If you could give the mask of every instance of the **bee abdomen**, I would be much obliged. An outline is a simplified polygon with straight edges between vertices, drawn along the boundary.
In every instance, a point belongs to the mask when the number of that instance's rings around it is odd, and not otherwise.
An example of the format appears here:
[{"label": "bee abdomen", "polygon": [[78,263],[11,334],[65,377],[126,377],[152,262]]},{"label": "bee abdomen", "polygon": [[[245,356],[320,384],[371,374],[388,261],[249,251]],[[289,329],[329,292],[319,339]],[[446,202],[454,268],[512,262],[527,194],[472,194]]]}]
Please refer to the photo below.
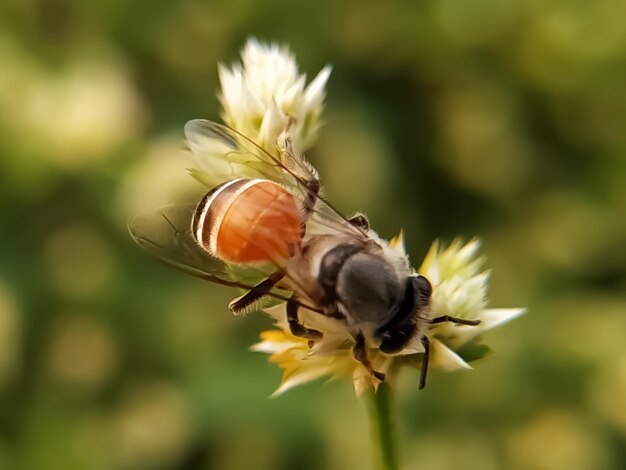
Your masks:
[{"label": "bee abdomen", "polygon": [[280,185],[268,180],[242,178],[223,183],[207,193],[196,208],[192,222],[193,236],[201,247],[211,254],[225,261],[239,263],[261,262],[284,259],[291,256],[295,245],[301,242],[300,213],[293,195]]}]

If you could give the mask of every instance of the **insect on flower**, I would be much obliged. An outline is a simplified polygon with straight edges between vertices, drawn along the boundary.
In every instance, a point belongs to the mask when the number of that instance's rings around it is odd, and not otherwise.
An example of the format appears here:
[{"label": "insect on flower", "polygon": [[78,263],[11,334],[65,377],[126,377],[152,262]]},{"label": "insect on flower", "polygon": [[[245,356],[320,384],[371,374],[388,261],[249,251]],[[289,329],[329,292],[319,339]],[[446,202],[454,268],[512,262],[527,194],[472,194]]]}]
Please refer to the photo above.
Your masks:
[{"label": "insect on flower", "polygon": [[362,213],[346,219],[320,193],[320,183],[317,172],[293,145],[290,131],[295,121],[291,119],[278,138],[276,156],[244,135],[226,126],[205,120],[190,120],[185,129],[187,143],[194,150],[214,150],[214,174],[221,182],[207,193],[197,205],[171,206],[131,219],[129,226],[132,236],[139,245],[164,261],[197,277],[220,284],[245,289],[245,294],[230,303],[229,308],[235,316],[266,306],[268,301],[286,302],[286,319],[292,335],[308,339],[311,347],[322,338],[323,332],[308,327],[300,320],[299,311],[304,308],[343,323],[353,339],[352,354],[378,381],[385,381],[385,374],[373,368],[368,357],[368,349],[373,348],[384,354],[396,354],[417,338],[423,349],[419,387],[425,387],[431,347],[427,333],[432,324],[447,322],[464,325],[478,325],[481,321],[447,316],[435,316],[430,309],[432,286],[427,278],[415,272],[406,258],[370,229],[368,221]]}]

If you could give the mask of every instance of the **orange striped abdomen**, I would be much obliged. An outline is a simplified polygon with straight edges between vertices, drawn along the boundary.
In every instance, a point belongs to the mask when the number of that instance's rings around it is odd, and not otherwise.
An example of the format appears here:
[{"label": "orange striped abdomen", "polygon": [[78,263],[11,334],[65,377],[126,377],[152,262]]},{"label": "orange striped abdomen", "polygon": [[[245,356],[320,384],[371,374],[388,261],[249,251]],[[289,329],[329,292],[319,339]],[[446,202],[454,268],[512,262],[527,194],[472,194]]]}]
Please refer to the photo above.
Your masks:
[{"label": "orange striped abdomen", "polygon": [[281,186],[271,181],[261,180],[240,179],[226,183],[212,191],[205,197],[196,210],[193,227],[196,238],[203,248],[222,260],[238,263],[262,262],[285,259],[292,256],[294,247],[301,243],[300,212],[294,196]]}]

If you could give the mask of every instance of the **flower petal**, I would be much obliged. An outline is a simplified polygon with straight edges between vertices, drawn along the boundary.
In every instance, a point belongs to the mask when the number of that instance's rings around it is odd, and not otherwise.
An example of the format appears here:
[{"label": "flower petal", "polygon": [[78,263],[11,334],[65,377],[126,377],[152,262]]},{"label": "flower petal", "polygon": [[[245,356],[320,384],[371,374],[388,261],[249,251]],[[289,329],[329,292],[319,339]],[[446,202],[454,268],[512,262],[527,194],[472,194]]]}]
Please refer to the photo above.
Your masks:
[{"label": "flower petal", "polygon": [[309,107],[320,106],[324,100],[325,94],[325,87],[333,68],[329,65],[326,65],[311,82],[305,90],[304,102],[305,106]]},{"label": "flower petal", "polygon": [[438,328],[434,329],[438,338],[445,342],[449,346],[454,349],[458,349],[469,341],[484,333],[513,319],[525,313],[527,309],[521,308],[511,308],[507,309],[484,309],[476,318],[482,321],[480,324],[475,326],[465,325],[455,325],[451,323],[441,324]]},{"label": "flower petal", "polygon": [[261,342],[257,343],[250,348],[252,351],[270,354],[282,353],[288,350],[299,346],[299,343],[305,342],[305,340],[295,337],[282,330],[268,330],[270,331],[265,331],[260,334]]},{"label": "flower petal", "polygon": [[399,234],[393,238],[389,242],[389,246],[403,257],[406,256],[406,252],[404,234],[403,230],[400,230]]},{"label": "flower petal", "polygon": [[287,118],[279,108],[274,98],[272,98],[266,111],[265,111],[258,135],[257,143],[271,153],[276,154],[276,145],[278,136],[285,127],[287,123]]},{"label": "flower petal", "polygon": [[374,377],[369,372],[366,368],[361,365],[354,369],[353,378],[353,384],[356,396],[358,397],[366,390],[371,387],[377,388],[380,383],[380,381]]},{"label": "flower petal", "polygon": [[272,393],[271,398],[276,397],[282,394],[292,388],[317,379],[332,373],[333,369],[330,365],[325,367],[311,368],[305,368],[303,367],[299,369],[292,375],[282,381],[279,387]]},{"label": "flower petal", "polygon": [[502,325],[526,313],[527,309],[523,308],[498,308],[496,309],[488,309],[484,310],[481,316],[481,327],[482,331],[486,331]]},{"label": "flower petal", "polygon": [[440,341],[435,339],[431,341],[429,367],[446,370],[472,369],[472,367],[468,364],[459,356]]}]

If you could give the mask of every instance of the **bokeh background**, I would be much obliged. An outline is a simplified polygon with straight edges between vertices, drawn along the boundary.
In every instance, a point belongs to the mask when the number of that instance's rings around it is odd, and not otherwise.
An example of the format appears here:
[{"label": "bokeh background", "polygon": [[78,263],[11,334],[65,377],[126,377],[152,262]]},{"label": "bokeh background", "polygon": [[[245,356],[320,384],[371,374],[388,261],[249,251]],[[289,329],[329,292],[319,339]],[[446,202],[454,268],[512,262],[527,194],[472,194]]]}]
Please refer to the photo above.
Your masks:
[{"label": "bokeh background", "polygon": [[236,320],[225,309],[234,292],[189,278],[145,256],[129,239],[125,220],[136,212],[179,200],[192,201],[203,190],[184,172],[188,163],[181,153],[183,124],[193,117],[218,118],[216,62],[232,62],[248,36],[289,43],[310,78],[326,63],[333,63],[323,133],[308,157],[319,167],[330,199],[347,212],[363,209],[383,236],[390,237],[404,227],[411,256],[417,265],[433,240],[480,236],[492,270],[491,305],[505,307],[528,306],[528,315],[490,334],[486,340],[496,352],[469,373],[433,373],[426,391],[417,392],[417,371],[405,371],[397,397],[402,459],[407,469],[551,470],[626,469],[626,3],[619,0],[572,1],[472,0],[297,2],[291,1],[3,0],[0,4],[0,469],[123,469],[372,469],[365,405],[354,399],[349,381],[310,384],[276,399],[267,398],[279,382],[280,371],[248,348],[271,322],[260,313]]}]

